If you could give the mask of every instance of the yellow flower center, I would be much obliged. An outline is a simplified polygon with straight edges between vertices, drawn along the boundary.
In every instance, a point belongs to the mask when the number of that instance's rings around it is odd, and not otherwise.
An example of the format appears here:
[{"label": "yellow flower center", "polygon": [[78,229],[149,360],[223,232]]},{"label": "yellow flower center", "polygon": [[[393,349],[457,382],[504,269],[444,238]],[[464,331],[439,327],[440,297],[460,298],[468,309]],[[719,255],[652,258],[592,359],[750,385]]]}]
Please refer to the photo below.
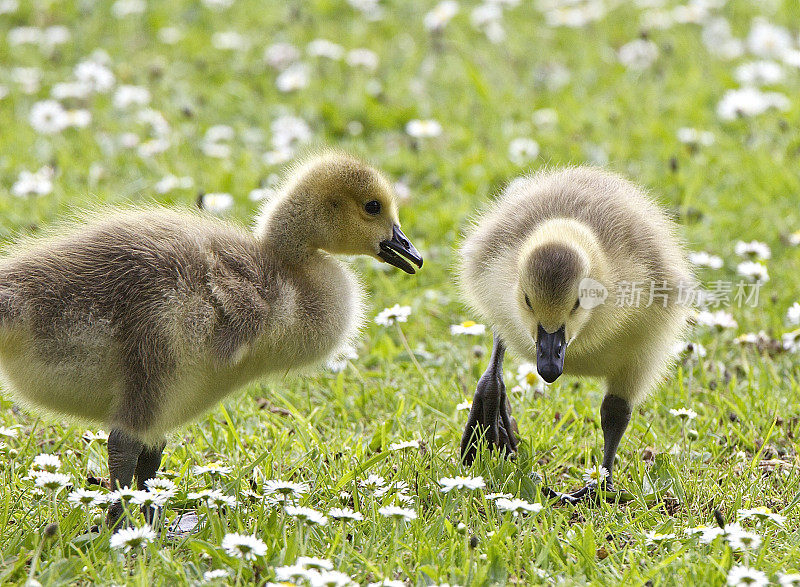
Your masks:
[{"label": "yellow flower center", "polygon": [[461,323],[461,326],[467,328],[472,327],[476,325],[476,322],[475,322],[471,320],[468,320]]}]

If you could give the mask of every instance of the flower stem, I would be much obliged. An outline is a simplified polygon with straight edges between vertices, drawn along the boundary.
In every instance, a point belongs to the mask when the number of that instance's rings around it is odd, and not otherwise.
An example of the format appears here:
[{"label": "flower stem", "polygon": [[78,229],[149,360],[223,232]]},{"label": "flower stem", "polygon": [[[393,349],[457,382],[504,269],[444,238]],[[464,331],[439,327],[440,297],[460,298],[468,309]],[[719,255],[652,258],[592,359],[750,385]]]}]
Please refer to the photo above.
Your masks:
[{"label": "flower stem", "polygon": [[399,323],[395,322],[402,343],[406,351],[409,355],[413,363],[425,382],[429,389],[429,391],[434,391],[434,388],[429,379],[426,372],[423,370],[409,344]]}]

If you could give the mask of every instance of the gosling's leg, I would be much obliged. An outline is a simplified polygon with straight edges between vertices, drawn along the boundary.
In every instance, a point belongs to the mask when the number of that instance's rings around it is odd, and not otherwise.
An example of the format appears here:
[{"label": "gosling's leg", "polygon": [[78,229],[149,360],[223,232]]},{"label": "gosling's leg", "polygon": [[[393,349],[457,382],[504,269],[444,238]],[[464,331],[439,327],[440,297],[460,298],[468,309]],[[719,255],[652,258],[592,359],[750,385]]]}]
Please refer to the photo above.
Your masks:
[{"label": "gosling's leg", "polygon": [[[119,429],[111,429],[108,440],[108,461],[111,489],[115,490],[127,487],[131,487],[134,475],[137,469],[138,460],[143,448],[143,443],[131,437]],[[123,506],[120,500],[110,506],[107,515],[106,523],[111,529],[116,528],[120,521],[123,511]]]},{"label": "gosling's leg", "polygon": [[[145,446],[142,450],[138,457],[135,473],[137,481],[137,486],[139,490],[147,490],[146,481],[154,477],[161,465],[162,454],[166,444],[167,443],[163,442],[154,447]],[[156,509],[151,507],[146,507],[142,510],[147,523],[152,524],[156,513]]]},{"label": "gosling's leg", "polygon": [[[619,444],[629,423],[631,415],[631,406],[629,402],[622,398],[609,392],[604,398],[600,411],[602,428],[604,437],[604,446],[602,467],[606,469],[608,474],[605,480],[602,484],[603,488],[610,491],[614,489],[612,475],[614,462]],[[549,489],[544,490],[548,497],[556,497],[563,501],[574,504],[587,496],[595,495],[597,484],[590,483],[578,491],[568,494],[559,493]]]},{"label": "gosling's leg", "polygon": [[468,465],[472,463],[476,455],[479,442],[484,437],[490,446],[495,446],[507,454],[516,452],[517,442],[515,434],[517,430],[516,422],[510,415],[510,407],[503,380],[503,364],[505,345],[495,332],[492,353],[488,367],[478,383],[470,412],[461,443],[461,451],[462,461]]}]

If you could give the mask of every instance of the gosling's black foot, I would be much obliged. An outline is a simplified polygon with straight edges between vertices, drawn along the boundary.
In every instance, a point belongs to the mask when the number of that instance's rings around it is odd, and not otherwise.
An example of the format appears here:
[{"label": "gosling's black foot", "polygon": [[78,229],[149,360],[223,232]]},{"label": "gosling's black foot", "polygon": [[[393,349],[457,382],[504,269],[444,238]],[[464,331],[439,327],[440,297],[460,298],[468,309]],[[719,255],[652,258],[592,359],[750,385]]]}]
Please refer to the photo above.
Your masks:
[{"label": "gosling's black foot", "polygon": [[503,380],[503,368],[504,346],[499,337],[495,335],[492,355],[488,367],[478,383],[469,416],[461,442],[461,458],[466,465],[470,465],[476,457],[478,446],[484,438],[490,448],[496,448],[503,454],[510,456],[516,452],[518,442],[516,436],[518,430],[516,422],[510,414],[511,410]]},{"label": "gosling's black foot", "polygon": [[[490,448],[498,450],[504,456],[512,458],[517,449],[518,441],[516,437],[517,427],[516,421],[510,414],[510,407],[503,388],[499,401],[495,395],[496,391],[483,389],[483,394],[479,384],[461,442],[461,451],[462,461],[469,466],[474,460],[477,454],[478,447],[484,439]],[[500,407],[495,405],[500,402]]]},{"label": "gosling's black foot", "polygon": [[599,491],[597,483],[593,482],[576,491],[571,493],[563,493],[555,491],[548,487],[543,488],[543,495],[549,499],[556,499],[561,503],[573,505],[583,502],[588,502],[593,504],[597,504],[603,500],[614,501],[613,495],[616,493],[611,483],[606,483],[601,485]]}]

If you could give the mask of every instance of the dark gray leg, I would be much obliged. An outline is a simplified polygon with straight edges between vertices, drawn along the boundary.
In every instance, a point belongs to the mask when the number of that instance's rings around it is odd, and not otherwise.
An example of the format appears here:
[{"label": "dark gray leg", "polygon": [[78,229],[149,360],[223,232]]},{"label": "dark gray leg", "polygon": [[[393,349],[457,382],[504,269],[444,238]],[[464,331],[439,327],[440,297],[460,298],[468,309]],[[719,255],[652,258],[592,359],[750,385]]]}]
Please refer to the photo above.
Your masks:
[{"label": "dark gray leg", "polygon": [[[108,446],[108,461],[111,489],[115,490],[126,487],[131,487],[139,456],[143,448],[142,442],[129,436],[118,429],[114,429],[109,433]],[[107,525],[112,528],[116,527],[123,512],[122,503],[118,501],[110,506],[107,515]]]},{"label": "dark gray leg", "polygon": [[[146,481],[154,477],[160,466],[165,443],[162,443],[155,447],[149,447],[145,446],[139,455],[135,473],[137,481],[137,486],[139,490],[147,490]],[[148,524],[152,524],[156,511],[151,507],[147,507],[142,510]]]},{"label": "dark gray leg", "polygon": [[619,444],[628,426],[631,416],[631,406],[626,400],[608,393],[604,398],[600,411],[601,417],[601,425],[604,435],[603,466],[608,472],[605,485],[608,490],[613,488],[612,474],[614,461]]},{"label": "dark gray leg", "polygon": [[488,367],[478,383],[474,397],[472,406],[461,442],[461,452],[462,460],[467,466],[474,461],[480,439],[485,438],[489,445],[497,447],[508,454],[515,452],[517,447],[516,430],[516,423],[510,415],[510,408],[503,380],[503,364],[505,345],[495,332],[492,353]]},{"label": "dark gray leg", "polygon": [[[631,414],[631,406],[627,401],[610,393],[605,396],[600,410],[601,418],[601,425],[604,437],[603,466],[608,472],[608,476],[602,485],[605,490],[613,491],[613,485],[612,474],[614,461],[619,444],[630,420]],[[560,493],[546,487],[544,492],[547,497],[556,498],[568,503],[576,503],[586,497],[596,495],[597,485],[589,484],[575,492],[567,494]]]}]

